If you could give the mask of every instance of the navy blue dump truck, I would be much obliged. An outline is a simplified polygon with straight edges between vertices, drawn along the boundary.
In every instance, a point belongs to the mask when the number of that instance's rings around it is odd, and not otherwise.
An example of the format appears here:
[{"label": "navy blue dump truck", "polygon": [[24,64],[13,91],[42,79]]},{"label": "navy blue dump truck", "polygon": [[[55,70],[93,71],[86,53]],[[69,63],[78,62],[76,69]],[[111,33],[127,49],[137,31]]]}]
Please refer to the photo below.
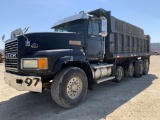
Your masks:
[{"label": "navy blue dump truck", "polygon": [[145,35],[143,29],[140,28],[111,16],[111,12],[103,9],[99,9],[86,13],[82,11],[78,14],[60,20],[52,26],[53,32],[47,32],[23,33],[21,29],[17,29],[11,33],[11,38],[5,41],[5,83],[18,90],[23,91],[37,92],[41,93],[45,89],[49,89],[53,99],[57,104],[65,108],[71,108],[76,106],[84,100],[88,89],[92,90],[94,85],[110,80],[120,83],[124,76],[127,77],[139,77],[148,74],[150,59],[150,39],[149,35]]}]

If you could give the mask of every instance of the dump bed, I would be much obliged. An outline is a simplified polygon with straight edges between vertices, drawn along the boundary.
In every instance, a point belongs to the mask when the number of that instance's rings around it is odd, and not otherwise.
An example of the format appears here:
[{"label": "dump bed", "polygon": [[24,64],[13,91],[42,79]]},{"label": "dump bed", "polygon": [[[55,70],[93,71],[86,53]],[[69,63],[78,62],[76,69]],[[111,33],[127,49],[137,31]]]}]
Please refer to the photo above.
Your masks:
[{"label": "dump bed", "polygon": [[150,39],[149,35],[145,35],[143,29],[140,28],[124,21],[118,19],[112,16],[111,17],[111,12],[103,9],[97,9],[97,10],[89,12],[89,13],[98,17],[105,16],[107,19],[108,35],[106,38],[106,51],[105,49],[106,54],[105,55],[106,59],[111,58],[127,57],[142,56],[148,56],[150,52]]}]

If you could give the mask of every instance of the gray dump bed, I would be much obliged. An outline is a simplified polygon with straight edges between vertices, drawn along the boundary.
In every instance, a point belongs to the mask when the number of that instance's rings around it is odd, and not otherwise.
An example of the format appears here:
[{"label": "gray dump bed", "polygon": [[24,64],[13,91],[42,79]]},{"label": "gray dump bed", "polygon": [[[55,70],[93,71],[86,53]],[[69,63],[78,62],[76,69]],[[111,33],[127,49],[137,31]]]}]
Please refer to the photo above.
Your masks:
[{"label": "gray dump bed", "polygon": [[107,11],[103,9],[99,9],[94,11],[89,12],[89,13],[98,17],[103,16],[104,16],[107,18],[108,22],[108,35],[106,38],[106,55],[104,55],[108,58],[109,57],[113,58],[120,57],[141,56],[148,56],[150,52],[150,39],[149,35],[145,35],[143,29],[140,28],[124,21],[118,19],[112,16],[110,11]]}]

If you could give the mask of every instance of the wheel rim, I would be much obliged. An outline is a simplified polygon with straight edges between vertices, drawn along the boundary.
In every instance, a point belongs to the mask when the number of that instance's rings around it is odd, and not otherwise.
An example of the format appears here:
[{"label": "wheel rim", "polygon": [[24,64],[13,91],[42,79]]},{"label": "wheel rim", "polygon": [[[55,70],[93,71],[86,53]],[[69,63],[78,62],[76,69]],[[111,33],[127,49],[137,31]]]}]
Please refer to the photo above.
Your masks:
[{"label": "wheel rim", "polygon": [[117,72],[117,79],[120,80],[121,80],[121,79],[123,75],[123,71],[120,69],[118,69]]},{"label": "wheel rim", "polygon": [[80,78],[78,77],[72,77],[74,78],[70,79],[67,85],[67,92],[68,96],[72,99],[76,99],[81,93],[82,89],[82,83]]},{"label": "wheel rim", "polygon": [[134,68],[132,64],[130,64],[129,69],[129,73],[130,77],[132,77],[134,73]]},{"label": "wheel rim", "polygon": [[149,67],[148,61],[146,62],[145,63],[145,67],[146,73],[148,71]]},{"label": "wheel rim", "polygon": [[140,74],[144,73],[143,72],[143,64],[141,62],[139,66],[140,70]]}]

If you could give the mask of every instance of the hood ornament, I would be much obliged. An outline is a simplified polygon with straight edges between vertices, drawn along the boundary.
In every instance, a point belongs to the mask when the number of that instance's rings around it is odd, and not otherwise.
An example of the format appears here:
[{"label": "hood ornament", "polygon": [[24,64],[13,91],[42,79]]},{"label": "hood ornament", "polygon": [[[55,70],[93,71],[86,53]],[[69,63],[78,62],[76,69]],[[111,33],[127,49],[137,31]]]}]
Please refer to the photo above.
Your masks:
[{"label": "hood ornament", "polygon": [[24,34],[28,31],[29,27],[25,28],[24,27],[22,34],[26,39],[28,41],[25,42],[26,46],[30,46],[30,42],[26,36]]},{"label": "hood ornament", "polygon": [[27,32],[30,27],[31,26],[28,27],[23,29],[23,34]]}]

